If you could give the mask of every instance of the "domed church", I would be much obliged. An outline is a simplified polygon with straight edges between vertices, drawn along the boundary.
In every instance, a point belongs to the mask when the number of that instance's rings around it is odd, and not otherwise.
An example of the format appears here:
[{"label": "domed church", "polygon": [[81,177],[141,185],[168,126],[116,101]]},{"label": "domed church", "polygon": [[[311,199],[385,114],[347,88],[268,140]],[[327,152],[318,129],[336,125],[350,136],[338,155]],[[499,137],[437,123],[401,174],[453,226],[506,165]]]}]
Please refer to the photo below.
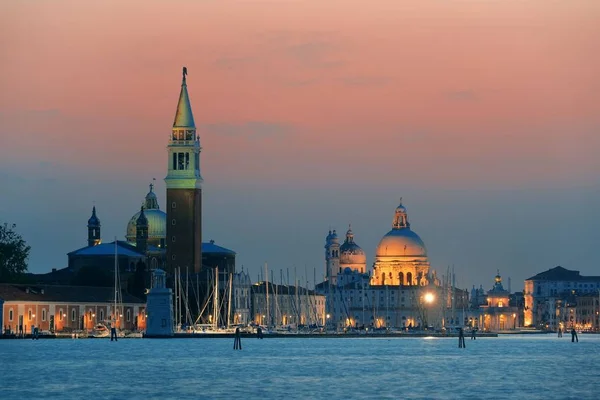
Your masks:
[{"label": "domed church", "polygon": [[[143,211],[148,222],[148,239],[147,243],[152,246],[159,248],[165,248],[166,228],[166,213],[160,210],[156,195],[153,190],[154,185],[150,184],[150,190],[147,194],[143,206]],[[126,241],[134,246],[136,242],[137,221],[140,216],[141,211],[139,211],[132,216],[127,225],[126,236]]]},{"label": "domed church", "polygon": [[391,230],[382,238],[377,247],[371,280],[371,285],[417,285],[422,286],[428,284],[428,275],[430,266],[428,260],[426,247],[421,238],[415,232],[411,230],[406,208],[402,204],[402,198],[395,212]]}]

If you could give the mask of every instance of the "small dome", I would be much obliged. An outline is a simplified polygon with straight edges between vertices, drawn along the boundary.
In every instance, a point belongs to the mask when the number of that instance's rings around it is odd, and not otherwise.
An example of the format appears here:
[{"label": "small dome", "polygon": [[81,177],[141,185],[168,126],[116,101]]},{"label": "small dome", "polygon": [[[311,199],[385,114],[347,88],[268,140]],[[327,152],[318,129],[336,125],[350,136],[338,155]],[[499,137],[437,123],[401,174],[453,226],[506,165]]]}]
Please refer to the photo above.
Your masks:
[{"label": "small dome", "polygon": [[366,255],[363,249],[354,242],[354,236],[352,231],[350,227],[346,234],[346,238],[344,242],[340,247],[340,265],[351,264],[366,264]]},{"label": "small dome", "polygon": [[97,218],[95,206],[93,206],[93,210],[92,215],[89,219],[88,222],[88,226],[100,226],[100,220]]},{"label": "small dome", "polygon": [[154,184],[149,184],[150,190],[147,194],[145,198],[145,204],[144,206],[146,210],[159,209],[159,206],[156,194],[153,191]]}]

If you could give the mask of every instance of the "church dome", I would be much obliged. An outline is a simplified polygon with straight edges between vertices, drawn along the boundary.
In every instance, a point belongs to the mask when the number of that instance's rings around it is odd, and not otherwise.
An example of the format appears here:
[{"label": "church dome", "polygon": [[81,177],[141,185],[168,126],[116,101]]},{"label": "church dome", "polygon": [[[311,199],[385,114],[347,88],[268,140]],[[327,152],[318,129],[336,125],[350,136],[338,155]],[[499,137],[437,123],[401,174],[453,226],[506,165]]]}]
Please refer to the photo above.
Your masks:
[{"label": "church dome", "polygon": [[393,229],[384,236],[377,247],[376,254],[377,257],[395,256],[405,256],[426,257],[427,253],[425,245],[421,238],[409,228],[403,228],[401,229]]},{"label": "church dome", "polygon": [[425,245],[421,238],[414,232],[410,228],[406,209],[400,200],[400,205],[396,208],[395,213],[392,230],[387,233],[381,240],[377,247],[376,254],[377,257],[426,257],[427,253]]},{"label": "church dome", "polygon": [[[144,214],[147,220],[148,230],[148,240],[160,244],[160,240],[166,238],[166,213],[157,209],[151,210],[144,210]],[[127,231],[126,238],[128,242],[135,243],[136,239],[136,223],[142,211],[138,211],[134,216],[132,216],[127,225]]]},{"label": "church dome", "polygon": [[[166,213],[160,210],[156,195],[153,191],[153,184],[150,184],[150,190],[145,197],[144,204],[144,214],[147,220],[148,232],[148,242],[158,246],[166,237]],[[131,217],[127,225],[126,240],[131,243],[136,243],[136,226],[138,218],[140,217],[141,211],[139,211]]]},{"label": "church dome", "polygon": [[340,265],[351,264],[366,264],[366,255],[363,249],[354,242],[354,237],[353,233],[351,229],[349,229],[346,234],[346,238],[344,242],[340,247]]}]

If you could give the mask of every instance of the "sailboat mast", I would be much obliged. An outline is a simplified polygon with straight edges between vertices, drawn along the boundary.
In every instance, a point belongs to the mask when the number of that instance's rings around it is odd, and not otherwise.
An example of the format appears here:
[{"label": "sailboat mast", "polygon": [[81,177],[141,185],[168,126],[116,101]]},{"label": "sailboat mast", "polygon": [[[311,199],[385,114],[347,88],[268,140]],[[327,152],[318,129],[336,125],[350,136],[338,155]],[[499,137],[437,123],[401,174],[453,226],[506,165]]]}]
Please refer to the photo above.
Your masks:
[{"label": "sailboat mast", "polygon": [[227,328],[231,327],[230,326],[231,314],[231,307],[232,287],[232,273],[229,273],[229,278],[228,299],[228,303],[227,322]]},{"label": "sailboat mast", "polygon": [[215,289],[214,296],[213,319],[213,323],[215,330],[218,326],[218,322],[219,308],[218,304],[219,298],[218,300],[219,291],[218,287],[219,283],[219,276],[218,265],[215,269]]},{"label": "sailboat mast", "polygon": [[117,275],[118,263],[118,252],[117,237],[115,237],[115,246],[114,273],[114,280],[115,278],[114,284],[115,292],[114,303],[114,307],[113,311],[114,315],[114,320],[115,326],[116,328],[117,316],[117,311],[118,285]]},{"label": "sailboat mast", "polygon": [[[279,319],[278,296],[278,288],[276,283],[274,286],[275,306],[275,320],[274,324],[276,327],[279,323]],[[273,273],[273,271],[271,271],[271,281],[274,282]]]},{"label": "sailboat mast", "polygon": [[[266,298],[266,319],[267,321],[266,326],[270,325],[270,318],[269,297],[269,288],[268,271],[268,267],[266,261],[265,264],[265,278]],[[263,323],[264,325],[264,320]]]},{"label": "sailboat mast", "polygon": [[189,320],[189,268],[190,267],[186,266],[186,283],[185,298],[186,318],[186,326],[189,326],[190,321]]}]

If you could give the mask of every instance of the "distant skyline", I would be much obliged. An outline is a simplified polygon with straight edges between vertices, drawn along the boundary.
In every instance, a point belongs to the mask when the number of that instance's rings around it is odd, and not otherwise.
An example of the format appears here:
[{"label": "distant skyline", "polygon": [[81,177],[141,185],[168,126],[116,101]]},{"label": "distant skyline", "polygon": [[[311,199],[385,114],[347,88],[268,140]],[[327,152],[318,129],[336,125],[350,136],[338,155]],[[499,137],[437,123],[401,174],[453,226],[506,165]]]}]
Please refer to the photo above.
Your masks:
[{"label": "distant skyline", "polygon": [[293,269],[312,284],[314,268],[323,277],[325,236],[331,226],[343,237],[349,223],[371,266],[378,241],[391,227],[394,209],[402,195],[412,227],[426,243],[432,268],[441,274],[454,264],[458,286],[491,288],[497,268],[505,280],[511,277],[513,291],[522,289],[524,279],[559,265],[589,275],[599,275],[600,257],[596,220],[600,219],[600,25],[600,2],[593,0],[550,2],[543,0],[468,1],[400,0],[265,0],[84,2],[56,1],[3,2],[0,7],[0,222],[17,223],[17,230],[31,246],[30,271],[38,273],[67,266],[67,253],[86,245],[86,222],[95,203],[102,226],[102,241],[124,240],[127,221],[138,209],[154,177],[161,210],[165,210],[166,147],[177,103],[182,66],[188,67],[188,89],[202,147],[201,168],[204,179],[203,238],[238,252],[237,269],[249,270],[256,281],[265,261],[273,271]]}]

